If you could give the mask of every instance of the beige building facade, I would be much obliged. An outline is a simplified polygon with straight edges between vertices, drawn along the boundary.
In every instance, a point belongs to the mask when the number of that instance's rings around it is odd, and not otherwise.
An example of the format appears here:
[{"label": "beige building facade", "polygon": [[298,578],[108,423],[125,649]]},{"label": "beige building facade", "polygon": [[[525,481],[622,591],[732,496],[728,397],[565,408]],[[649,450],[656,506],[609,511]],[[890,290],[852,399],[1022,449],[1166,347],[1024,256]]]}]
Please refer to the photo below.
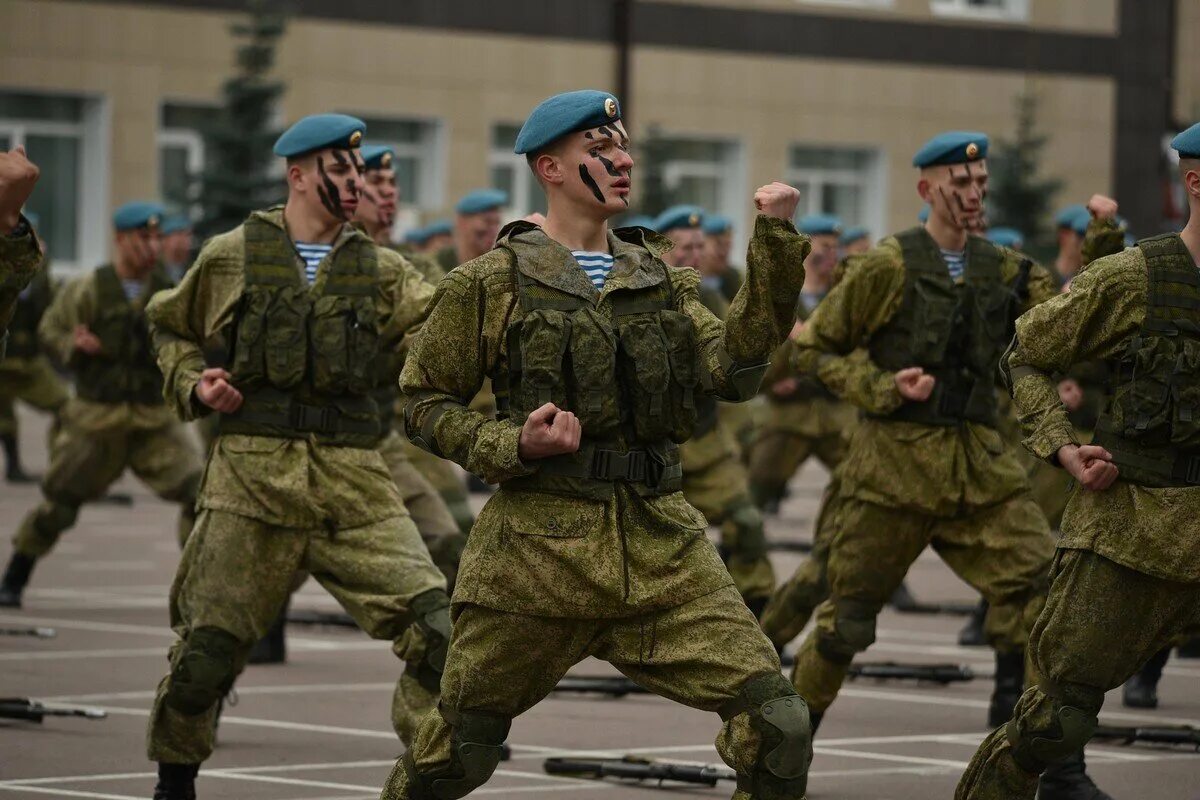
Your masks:
[{"label": "beige building facade", "polygon": [[[743,236],[752,217],[751,192],[760,184],[778,178],[802,187],[804,211],[830,211],[879,235],[911,224],[920,207],[910,155],[933,133],[954,127],[1012,137],[1014,100],[1029,90],[1041,99],[1039,127],[1050,135],[1043,163],[1047,175],[1063,181],[1062,203],[1124,188],[1117,154],[1138,141],[1159,144],[1172,125],[1200,112],[1199,5],[1192,0],[1145,0],[1136,6],[1161,10],[1180,58],[1173,97],[1163,99],[1161,120],[1130,119],[1131,79],[1119,72],[1103,48],[1124,46],[1132,0],[609,0],[586,3],[558,0],[556,14],[531,16],[546,5],[519,1],[470,4],[476,16],[455,14],[455,0],[437,4],[378,3],[368,20],[339,17],[336,1],[305,3],[314,12],[291,20],[278,54],[277,76],[288,84],[279,111],[280,125],[310,113],[335,110],[359,115],[368,121],[368,139],[395,145],[405,206],[400,228],[447,214],[458,195],[491,184],[510,191],[513,216],[538,208],[541,200],[521,158],[510,153],[516,128],[536,102],[557,91],[586,87],[622,92],[637,147],[651,136],[660,143],[662,180],[671,197],[730,215]],[[33,201],[60,272],[91,267],[106,258],[110,209],[131,198],[158,197],[185,204],[187,176],[204,166],[205,150],[199,131],[232,71],[237,0],[134,2],[87,0],[0,0],[0,146],[24,144],[46,173]]]}]

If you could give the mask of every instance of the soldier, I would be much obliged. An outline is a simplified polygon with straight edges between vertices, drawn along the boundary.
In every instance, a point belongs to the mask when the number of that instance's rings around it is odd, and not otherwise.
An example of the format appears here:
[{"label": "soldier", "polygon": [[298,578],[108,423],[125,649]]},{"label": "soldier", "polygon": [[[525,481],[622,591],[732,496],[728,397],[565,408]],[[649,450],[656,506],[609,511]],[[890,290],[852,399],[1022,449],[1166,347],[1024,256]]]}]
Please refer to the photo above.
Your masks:
[{"label": "soldier", "polygon": [[181,425],[174,421],[162,398],[162,378],[154,361],[144,311],[152,295],[170,286],[156,266],[159,253],[158,224],[164,210],[156,203],[136,202],[121,206],[114,215],[115,261],[72,281],[58,293],[40,323],[38,333],[45,350],[75,373],[75,395],[61,411],[61,428],[52,446],[50,467],[41,484],[44,501],[24,518],[14,537],[14,551],[0,586],[0,606],[18,607],[36,561],[48,554],[62,534],[74,525],[81,505],[99,499],[128,467],[160,497],[180,504],[179,536],[190,527],[200,474],[199,460]]},{"label": "soldier", "polygon": [[[748,457],[751,491],[756,505],[765,511],[777,510],[788,484],[795,473],[812,454],[831,472],[843,458],[848,437],[858,419],[858,411],[852,405],[842,402],[818,380],[810,376],[794,376],[788,362],[794,346],[786,342],[772,358],[772,366],[764,380],[767,409]],[[796,311],[797,319],[795,334],[829,291],[838,257],[840,221],[832,215],[817,214],[801,217],[799,230],[811,237],[812,249],[805,263],[805,282]]]},{"label": "soldier", "polygon": [[1058,248],[1054,266],[1054,276],[1060,284],[1066,284],[1079,270],[1082,264],[1081,248],[1082,242],[1081,235],[1076,232],[1076,220],[1083,216],[1085,228],[1090,215],[1086,207],[1079,203],[1061,208],[1054,218]]},{"label": "soldier", "polygon": [[997,245],[1013,250],[1020,251],[1024,249],[1024,234],[1015,228],[999,226],[999,227],[989,227],[986,235],[989,241]]},{"label": "soldier", "polygon": [[[996,428],[998,417],[994,370],[1015,310],[1014,285],[1027,269],[1029,302],[1041,301],[1055,292],[1047,272],[971,233],[980,229],[987,186],[987,136],[971,132],[949,132],[936,136],[920,149],[912,162],[920,171],[917,191],[932,206],[929,222],[882,241],[857,263],[817,308],[797,336],[794,365],[867,413],[855,432],[840,472],[844,496],[828,565],[832,597],[817,610],[817,625],[798,653],[793,684],[811,702],[817,722],[836,697],[852,658],[874,642],[876,616],[920,553],[930,544],[954,571],[992,603],[985,629],[997,654],[996,687],[989,716],[1000,717],[1021,692],[1026,634],[1041,606],[1053,547],[1045,520],[1031,498],[1023,468]],[[870,358],[851,355],[864,346]]]},{"label": "soldier", "polygon": [[0,151],[0,359],[4,359],[8,324],[14,312],[18,296],[43,264],[43,254],[35,232],[21,212],[39,177],[39,169],[26,158],[24,148],[18,147],[9,152]]},{"label": "soldier", "polygon": [[505,192],[494,189],[478,189],[464,195],[455,206],[452,241],[434,252],[434,257],[444,273],[491,250],[495,244],[501,225],[501,210],[508,204],[508,196]]},{"label": "soldier", "polygon": [[[43,269],[19,294],[14,314],[9,326],[8,348],[5,360],[0,361],[0,439],[6,459],[6,480],[11,483],[33,483],[41,478],[25,473],[21,465],[18,424],[14,402],[19,400],[37,409],[52,415],[51,438],[57,425],[58,413],[69,398],[67,387],[40,349],[37,332],[38,324],[53,299],[53,288],[48,271]],[[38,225],[37,215],[30,211],[25,217],[36,231]],[[45,243],[39,239],[40,248],[45,252]]]},{"label": "soldier", "polygon": [[861,226],[854,226],[844,229],[839,239],[841,255],[843,259],[849,256],[866,253],[872,245],[869,230]]},{"label": "soldier", "polygon": [[[1032,663],[1042,678],[1024,694],[1011,720],[984,740],[957,788],[957,800],[1033,798],[1040,773],[1049,766],[1075,763],[1093,733],[1106,691],[1117,686],[1180,633],[1200,623],[1200,546],[1195,519],[1200,506],[1200,432],[1192,408],[1197,395],[1200,311],[1200,123],[1173,139],[1190,209],[1190,221],[1180,234],[1165,234],[1140,241],[1137,246],[1096,261],[1074,279],[1071,290],[1023,316],[1002,366],[1028,434],[1024,444],[1033,454],[1069,471],[1081,485],[1068,504],[1047,603],[1030,637]],[[1060,401],[1053,376],[1092,358],[1114,364],[1113,394],[1090,445],[1081,445]],[[1093,794],[1047,793],[1043,776],[1042,797],[1108,797],[1098,790]]]},{"label": "soldier", "polygon": [[744,281],[742,273],[730,264],[730,254],[732,247],[733,223],[729,217],[719,214],[705,214],[702,226],[704,241],[702,256],[699,264],[701,275],[708,279],[712,279],[726,302],[731,302]]},{"label": "soldier", "polygon": [[[610,661],[654,692],[720,715],[726,721],[717,749],[739,775],[737,798],[799,800],[804,794],[810,750],[806,705],[779,673],[779,662],[703,532],[706,520],[681,496],[677,442],[690,438],[696,396],[701,390],[741,401],[753,396],[770,352],[788,330],[808,244],[789,223],[799,195],[778,183],[761,188],[747,280],[723,326],[697,299],[698,273],[665,267],[658,256],[671,247],[667,239],[640,228],[608,232],[606,220],[627,210],[632,163],[616,97],[601,91],[577,91],[551,97],[535,109],[518,135],[515,151],[525,156],[549,198],[545,229],[521,221],[504,228],[497,249],[456,269],[444,279],[401,378],[407,430],[416,441],[500,485],[472,529],[455,594],[455,624],[438,713],[429,715],[383,791],[383,798],[462,797],[485,782],[496,768],[512,718],[538,703],[570,667],[589,654]],[[466,407],[487,373],[496,381],[503,417],[493,421]],[[580,263],[594,263],[590,278]]]},{"label": "soldier", "polygon": [[448,219],[439,219],[427,225],[423,230],[426,239],[420,251],[427,254],[436,254],[444,248],[453,244],[454,223]]},{"label": "soldier", "polygon": [[[695,399],[696,421],[691,438],[680,445],[684,497],[722,531],[720,553],[742,597],[756,617],[760,616],[775,586],[774,571],[767,554],[763,517],[751,500],[747,473],[727,417],[720,414],[716,397],[702,394]],[[703,256],[706,240],[702,232],[703,210],[695,206],[679,205],[666,209],[654,222],[654,230],[670,239],[674,247],[661,255],[662,262],[670,267],[695,269]],[[720,292],[702,278],[697,288],[700,301],[721,321],[728,316],[728,304]],[[586,272],[588,262],[579,260]]]},{"label": "soldier", "polygon": [[287,205],[253,213],[243,225],[208,242],[178,288],[157,298],[148,310],[169,406],[184,420],[214,412],[220,414],[220,434],[209,455],[195,523],[170,593],[171,620],[180,640],[172,647],[170,673],[159,685],[147,734],[148,758],[158,762],[157,800],[193,799],[199,766],[212,752],[216,707],[241,670],[251,645],[264,634],[290,594],[297,571],[311,572],[370,636],[393,641],[393,651],[408,664],[393,697],[393,725],[405,737],[437,691],[450,627],[445,580],[430,559],[375,446],[380,436],[379,412],[371,398],[377,358],[424,313],[403,296],[410,275],[399,256],[378,247],[348,222],[358,207],[363,167],[358,148],[366,125],[345,115],[318,115],[298,121],[276,141],[275,154],[287,160]]},{"label": "soldier", "polygon": [[194,246],[194,235],[191,221],[185,214],[175,214],[167,217],[161,226],[162,242],[162,265],[173,286],[177,285],[182,279],[191,263]]}]

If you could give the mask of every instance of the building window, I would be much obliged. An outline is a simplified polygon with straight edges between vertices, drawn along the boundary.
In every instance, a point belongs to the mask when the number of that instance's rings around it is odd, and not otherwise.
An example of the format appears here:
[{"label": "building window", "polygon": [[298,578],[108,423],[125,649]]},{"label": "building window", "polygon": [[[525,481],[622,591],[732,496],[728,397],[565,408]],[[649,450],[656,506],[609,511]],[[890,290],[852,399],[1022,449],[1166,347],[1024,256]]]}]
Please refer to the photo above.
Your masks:
[{"label": "building window", "polygon": [[161,106],[158,138],[159,158],[159,187],[161,199],[168,204],[179,208],[193,210],[195,216],[200,211],[196,207],[198,187],[196,182],[205,165],[205,147],[202,130],[214,117],[215,106],[200,104],[167,102]]},{"label": "building window", "polygon": [[46,242],[49,254],[55,263],[73,271],[102,260],[106,249],[104,210],[108,207],[107,139],[104,130],[103,103],[83,97],[0,91],[0,147],[7,149],[23,145],[29,157],[40,169],[41,177],[26,207],[40,217],[38,232]]},{"label": "building window", "polygon": [[747,196],[743,147],[737,141],[690,138],[652,132],[635,153],[635,161],[640,158],[644,169],[635,169],[635,181],[642,184],[642,206],[647,213],[657,213],[672,205],[681,203],[698,205],[707,211],[724,214],[734,221],[735,241],[742,240],[745,234]]},{"label": "building window", "polygon": [[931,11],[936,15],[952,16],[1011,21],[1027,21],[1029,13],[1029,0],[930,0]]},{"label": "building window", "polygon": [[360,116],[367,125],[367,143],[391,146],[395,152],[394,165],[401,209],[412,211],[419,209],[436,209],[442,205],[441,132],[439,122]]},{"label": "building window", "polygon": [[508,217],[522,217],[534,212],[545,213],[547,208],[545,195],[524,156],[513,153],[520,126],[513,124],[497,124],[492,127],[490,154],[488,162],[491,186],[508,194],[509,200]]},{"label": "building window", "polygon": [[884,211],[882,201],[884,194],[881,159],[876,151],[865,149],[852,149],[798,145],[791,148],[788,181],[800,191],[801,197],[796,216],[815,213],[825,213],[837,215],[845,226],[866,225],[877,239],[882,233]]}]

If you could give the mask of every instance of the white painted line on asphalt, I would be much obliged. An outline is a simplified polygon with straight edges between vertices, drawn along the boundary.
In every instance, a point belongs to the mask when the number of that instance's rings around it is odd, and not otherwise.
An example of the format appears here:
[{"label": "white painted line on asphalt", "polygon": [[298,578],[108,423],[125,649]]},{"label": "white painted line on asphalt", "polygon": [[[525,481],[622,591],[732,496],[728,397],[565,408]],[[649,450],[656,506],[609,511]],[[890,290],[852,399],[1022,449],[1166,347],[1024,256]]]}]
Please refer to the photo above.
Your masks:
[{"label": "white painted line on asphalt", "polygon": [[950,768],[965,769],[969,762],[894,754],[863,751],[830,747],[814,744],[814,752],[818,755],[833,755],[850,758],[858,758],[896,763],[915,765],[936,766]]},{"label": "white painted line on asphalt", "polygon": [[[374,683],[273,685],[265,686],[248,686],[236,685],[236,692],[240,696],[306,694],[313,692],[338,692],[393,691],[396,682],[378,682]],[[53,696],[42,699],[60,702],[88,702],[110,700],[122,700],[153,699],[156,694],[154,690]]]},{"label": "white painted line on asphalt", "polygon": [[221,769],[202,771],[203,778],[217,778],[295,786],[369,792],[373,790],[378,793],[383,787],[309,780],[252,774],[237,773]]},{"label": "white painted line on asphalt", "polygon": [[175,633],[165,625],[141,625],[110,623],[93,620],[86,620],[52,617],[42,617],[8,614],[0,614],[0,622],[5,623],[62,628],[62,629],[98,632],[123,633],[159,636],[175,638]]},{"label": "white painted line on asphalt", "polygon": [[9,782],[0,782],[0,791],[8,790],[62,797],[89,798],[96,800],[145,800],[141,797],[128,795],[121,795],[55,788],[34,787],[16,784]]}]

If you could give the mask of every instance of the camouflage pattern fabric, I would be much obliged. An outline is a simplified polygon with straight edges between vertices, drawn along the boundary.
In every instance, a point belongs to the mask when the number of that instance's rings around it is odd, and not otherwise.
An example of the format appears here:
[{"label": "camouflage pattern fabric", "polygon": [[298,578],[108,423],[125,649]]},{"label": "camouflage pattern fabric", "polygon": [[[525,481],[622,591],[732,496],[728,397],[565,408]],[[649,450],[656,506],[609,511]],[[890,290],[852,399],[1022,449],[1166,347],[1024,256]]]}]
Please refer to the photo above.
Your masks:
[{"label": "camouflage pattern fabric", "polygon": [[[1045,607],[1030,635],[1029,655],[1042,681],[1026,691],[1017,705],[1012,722],[993,731],[980,746],[957,787],[955,800],[1034,800],[1039,775],[1022,767],[1013,757],[1014,746],[1028,751],[1036,738],[1055,740],[1061,737],[1060,719],[1066,707],[1085,717],[1094,717],[1100,710],[1106,691],[1119,687],[1155,653],[1175,641],[1181,632],[1200,624],[1200,583],[1166,580],[1123,566],[1087,549],[1060,549],[1052,573],[1053,583]],[[1045,767],[1045,760],[1028,766]]]},{"label": "camouflage pattern fabric", "polygon": [[18,238],[8,235],[0,236],[0,359],[4,354],[4,342],[8,325],[14,311],[19,294],[26,287],[43,263],[44,257],[35,233],[31,230]]},{"label": "camouflage pattern fabric", "polygon": [[[473,526],[475,519],[462,473],[452,462],[438,457],[408,441],[401,430],[401,444],[414,467],[436,490],[453,517],[461,533],[468,534]],[[402,419],[398,414],[396,423],[403,425]]]},{"label": "camouflage pattern fabric", "polygon": [[46,357],[18,358],[11,356],[0,362],[0,434],[15,434],[17,430],[14,402],[19,400],[41,411],[53,414],[57,413],[69,399],[68,388]]}]

